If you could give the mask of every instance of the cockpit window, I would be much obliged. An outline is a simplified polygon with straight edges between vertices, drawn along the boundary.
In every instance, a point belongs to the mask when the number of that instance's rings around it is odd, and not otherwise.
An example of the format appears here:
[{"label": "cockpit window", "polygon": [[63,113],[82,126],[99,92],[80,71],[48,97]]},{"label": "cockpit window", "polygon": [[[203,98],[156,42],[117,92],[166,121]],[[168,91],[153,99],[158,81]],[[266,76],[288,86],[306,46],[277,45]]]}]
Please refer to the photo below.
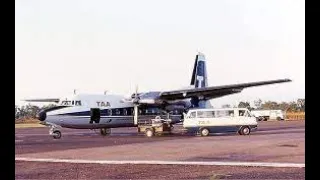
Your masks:
[{"label": "cockpit window", "polygon": [[81,106],[81,101],[75,101],[75,105],[77,106]]},{"label": "cockpit window", "polygon": [[71,101],[63,101],[62,100],[61,105],[65,105],[66,106],[71,105]]},{"label": "cockpit window", "polygon": [[63,101],[62,100],[61,105],[68,106],[73,105],[77,106],[81,106],[81,101],[76,101],[72,100],[74,101]]}]

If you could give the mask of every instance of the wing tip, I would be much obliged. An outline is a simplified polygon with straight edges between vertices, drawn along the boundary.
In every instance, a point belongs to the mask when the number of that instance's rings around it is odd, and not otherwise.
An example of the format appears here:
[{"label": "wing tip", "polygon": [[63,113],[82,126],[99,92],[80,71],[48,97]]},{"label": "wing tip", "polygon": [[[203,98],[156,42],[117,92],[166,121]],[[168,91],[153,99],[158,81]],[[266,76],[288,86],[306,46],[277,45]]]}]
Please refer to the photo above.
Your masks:
[{"label": "wing tip", "polygon": [[284,82],[292,82],[292,80],[288,78],[284,79]]}]

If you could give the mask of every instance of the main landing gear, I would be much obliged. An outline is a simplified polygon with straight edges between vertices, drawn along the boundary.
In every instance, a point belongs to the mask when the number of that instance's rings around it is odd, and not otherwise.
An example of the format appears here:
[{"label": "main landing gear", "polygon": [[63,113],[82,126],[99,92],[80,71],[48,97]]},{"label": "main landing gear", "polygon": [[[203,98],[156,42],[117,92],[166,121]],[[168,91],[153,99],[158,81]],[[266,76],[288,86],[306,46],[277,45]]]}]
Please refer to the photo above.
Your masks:
[{"label": "main landing gear", "polygon": [[100,134],[103,136],[107,136],[111,134],[111,129],[109,128],[101,128],[100,130]]}]

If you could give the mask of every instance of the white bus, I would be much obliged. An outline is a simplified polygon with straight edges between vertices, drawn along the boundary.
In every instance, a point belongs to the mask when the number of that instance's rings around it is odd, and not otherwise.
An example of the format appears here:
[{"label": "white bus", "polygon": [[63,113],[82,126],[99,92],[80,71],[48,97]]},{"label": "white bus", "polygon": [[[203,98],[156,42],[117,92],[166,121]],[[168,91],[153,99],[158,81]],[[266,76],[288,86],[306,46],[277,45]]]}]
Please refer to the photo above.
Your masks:
[{"label": "white bus", "polygon": [[257,118],[258,118],[259,121],[264,120],[262,121],[267,121],[268,119],[273,120],[284,120],[284,114],[282,110],[252,110],[251,113],[253,115]]},{"label": "white bus", "polygon": [[200,133],[201,136],[207,136],[211,133],[232,132],[237,132],[241,135],[249,135],[251,131],[256,130],[258,124],[256,118],[252,115],[248,109],[244,108],[223,108],[221,109],[193,109],[189,110],[184,119],[183,123],[183,127],[189,132],[195,132]]}]

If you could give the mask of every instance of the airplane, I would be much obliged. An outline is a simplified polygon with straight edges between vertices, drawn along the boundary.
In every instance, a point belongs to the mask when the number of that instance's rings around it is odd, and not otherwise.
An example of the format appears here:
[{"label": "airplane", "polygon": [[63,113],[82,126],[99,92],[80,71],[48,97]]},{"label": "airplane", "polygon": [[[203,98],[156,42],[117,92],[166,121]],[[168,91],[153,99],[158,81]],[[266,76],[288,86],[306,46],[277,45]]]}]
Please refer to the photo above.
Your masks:
[{"label": "airplane", "polygon": [[[56,103],[57,106],[42,110],[37,115],[37,119],[43,124],[50,127],[49,133],[53,138],[57,139],[61,138],[61,134],[60,127],[78,129],[100,129],[100,134],[104,136],[111,134],[111,128],[128,127],[136,127],[137,123],[134,114],[139,114],[139,119],[149,119],[158,116],[162,117],[165,116],[171,120],[171,125],[181,122],[183,118],[183,113],[192,108],[207,108],[211,107],[209,100],[216,98],[241,92],[246,88],[292,81],[289,79],[282,79],[235,84],[224,85],[220,86],[208,86],[206,63],[206,59],[203,53],[197,53],[195,60],[190,85],[189,87],[181,89],[168,91],[158,91],[142,92],[138,93],[138,90],[128,98],[122,95],[108,94],[75,94],[60,98],[38,99],[29,99],[23,100],[29,102],[49,102]],[[139,105],[139,111],[134,109]]]}]

